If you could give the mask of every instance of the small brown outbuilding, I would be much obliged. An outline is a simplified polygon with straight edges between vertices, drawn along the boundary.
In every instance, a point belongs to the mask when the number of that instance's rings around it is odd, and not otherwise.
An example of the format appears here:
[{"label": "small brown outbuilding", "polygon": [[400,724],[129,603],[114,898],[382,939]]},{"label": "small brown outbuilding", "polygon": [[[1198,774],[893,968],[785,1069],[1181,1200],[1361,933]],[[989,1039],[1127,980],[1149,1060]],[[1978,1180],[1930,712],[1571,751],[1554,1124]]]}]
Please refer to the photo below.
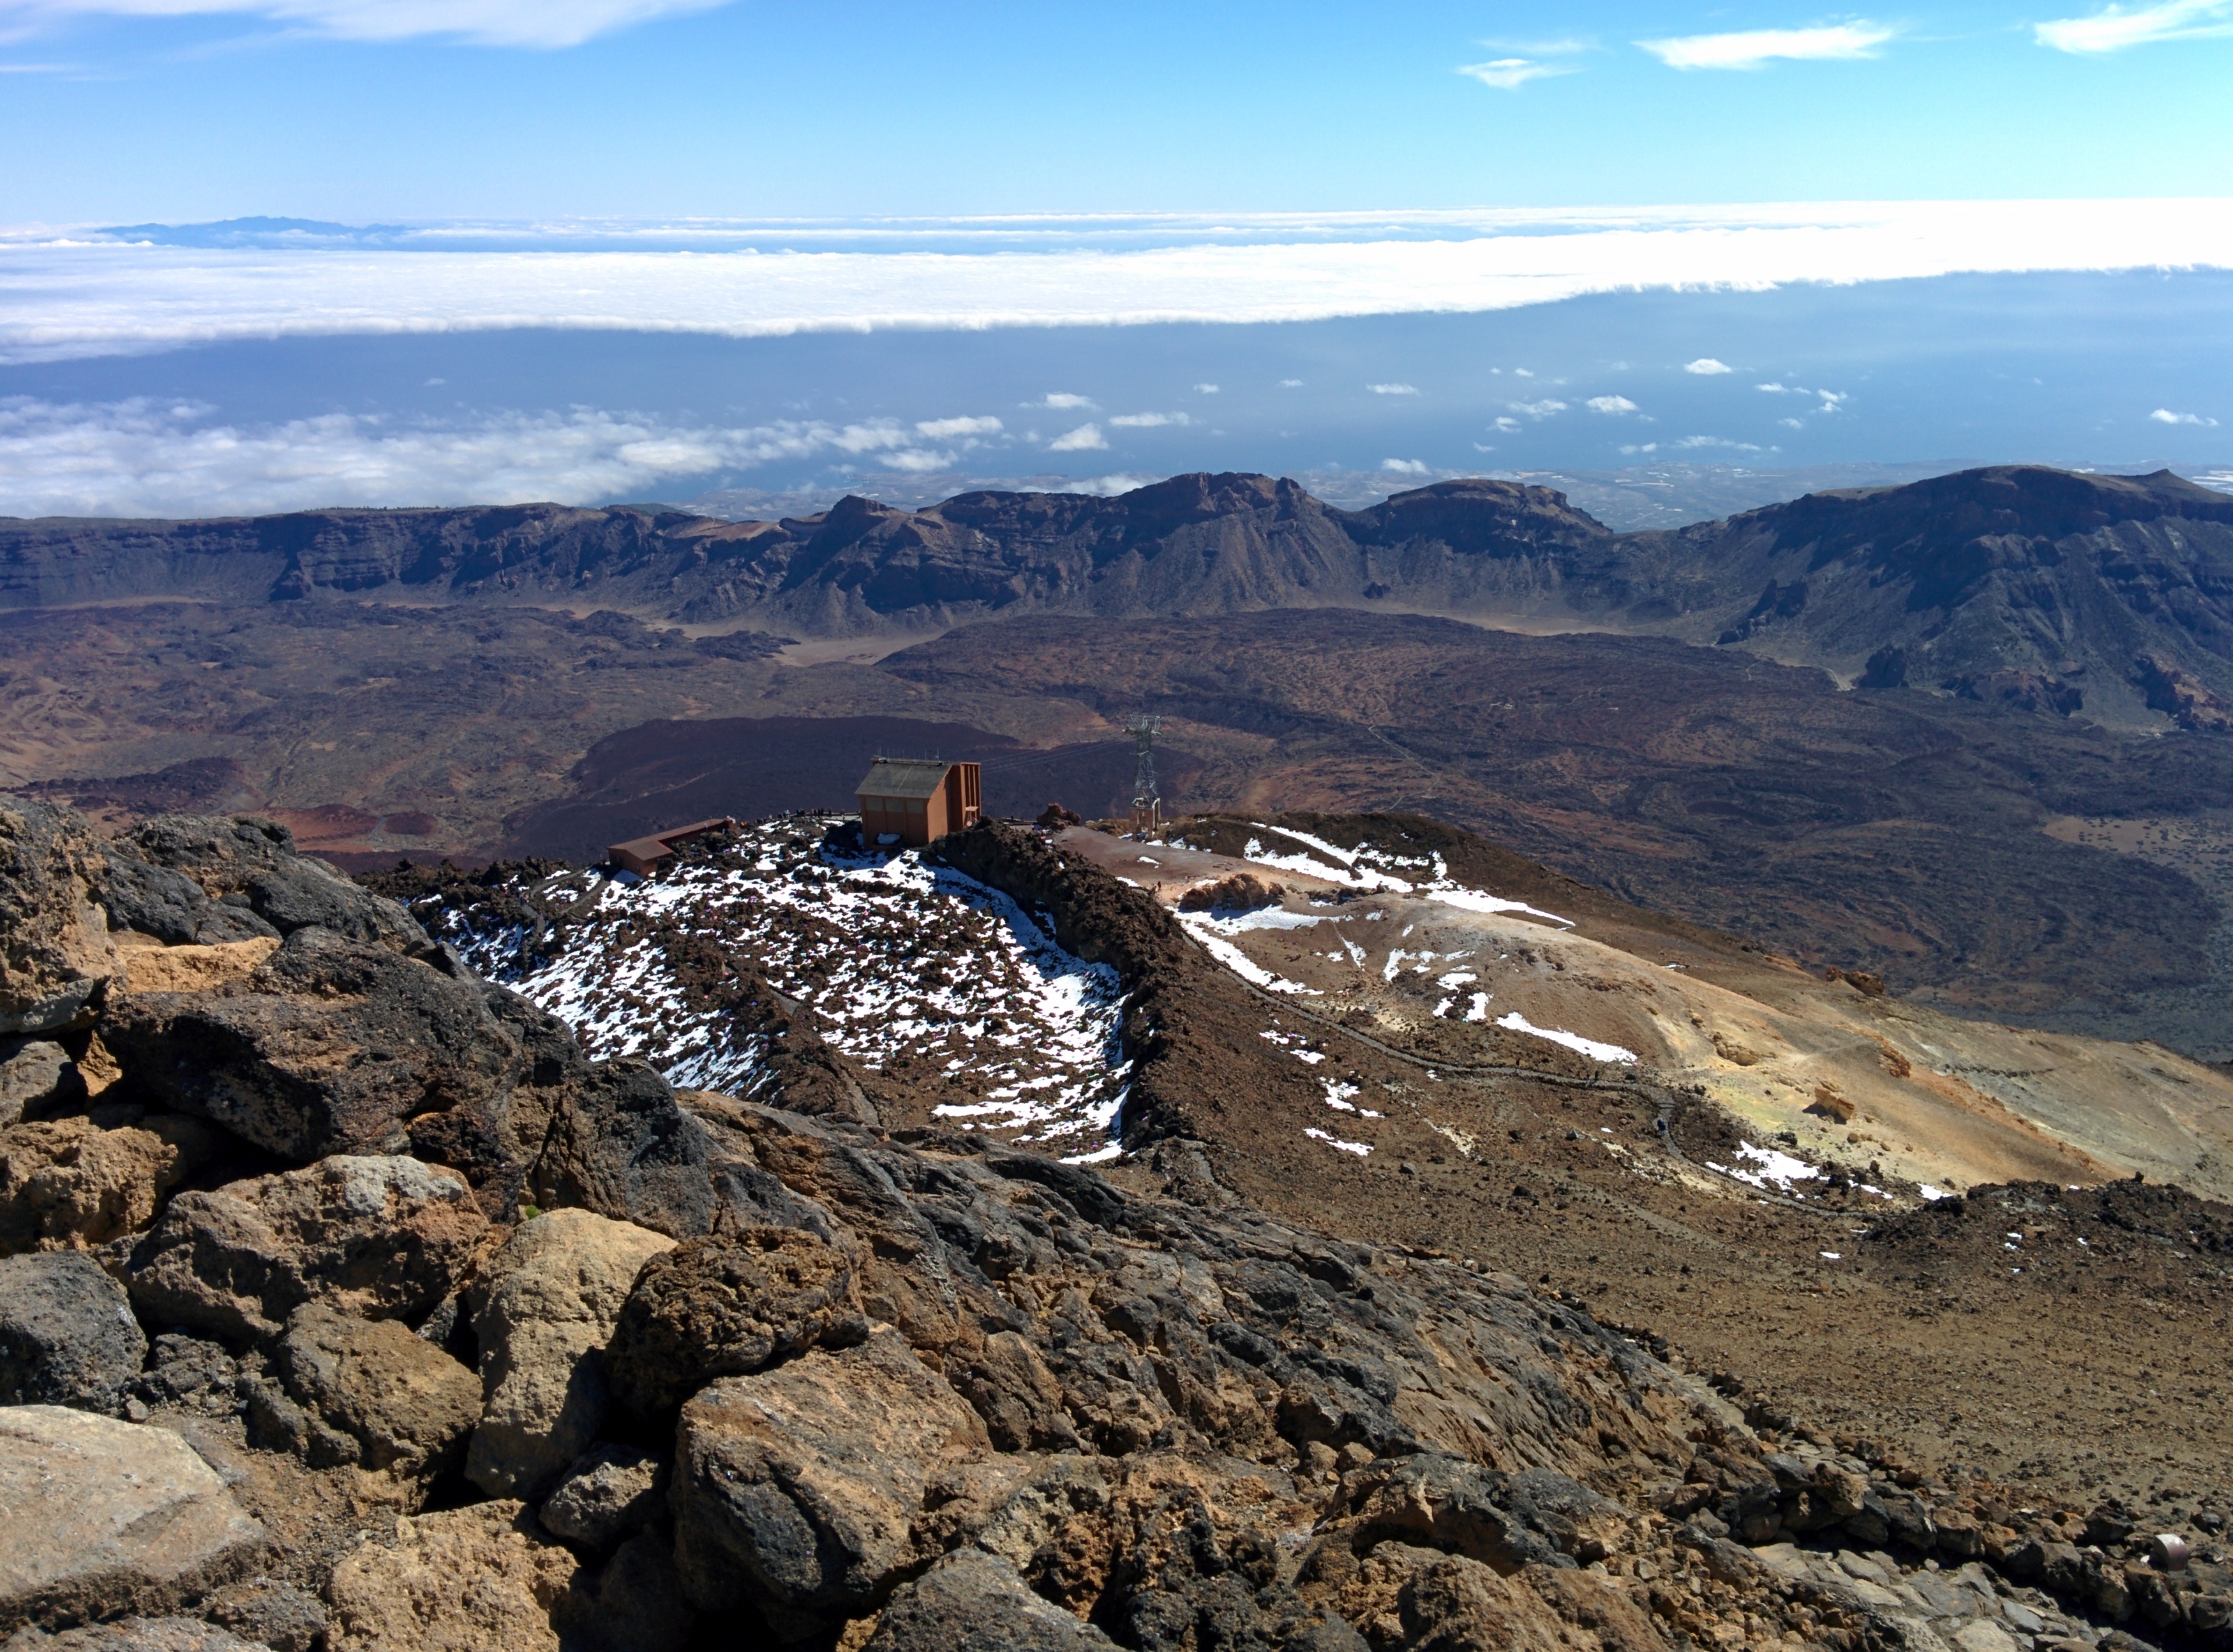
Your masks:
[{"label": "small brown outbuilding", "polygon": [[736,823],[734,817],[717,817],[693,823],[638,839],[609,846],[608,855],[611,862],[623,869],[641,875],[647,875],[661,862],[673,856],[676,844],[701,835],[733,827]]},{"label": "small brown outbuilding", "polygon": [[916,848],[976,823],[980,814],[980,768],[977,763],[877,758],[856,789],[864,843],[873,845],[886,838]]}]

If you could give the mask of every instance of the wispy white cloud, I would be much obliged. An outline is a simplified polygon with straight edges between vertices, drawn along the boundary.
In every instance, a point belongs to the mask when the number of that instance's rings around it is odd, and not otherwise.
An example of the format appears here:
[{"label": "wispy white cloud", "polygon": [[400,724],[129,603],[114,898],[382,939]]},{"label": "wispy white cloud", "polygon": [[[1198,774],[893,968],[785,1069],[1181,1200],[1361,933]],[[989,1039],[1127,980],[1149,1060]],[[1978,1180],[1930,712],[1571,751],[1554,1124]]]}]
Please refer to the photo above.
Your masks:
[{"label": "wispy white cloud", "polygon": [[1388,458],[1381,462],[1379,469],[1383,472],[1414,475],[1423,475],[1429,473],[1429,467],[1421,460]]},{"label": "wispy white cloud", "polygon": [[1077,393],[1056,392],[1048,393],[1041,400],[1022,404],[1025,406],[1054,410],[1097,410],[1098,404],[1090,398]]},{"label": "wispy white cloud", "polygon": [[[687,426],[598,410],[492,415],[445,425],[335,414],[264,425],[221,421],[210,406],[142,400],[94,404],[0,398],[0,514],[157,516],[248,513],[323,506],[593,501],[637,496],[669,482],[778,462],[873,459],[882,468],[934,472],[953,463],[954,452],[923,446],[920,428],[886,420],[844,425],[804,420],[742,427]],[[922,420],[927,427],[973,421]]]},{"label": "wispy white cloud", "polygon": [[229,14],[258,17],[285,26],[341,38],[386,42],[431,36],[479,44],[553,49],[576,46],[589,39],[664,16],[711,10],[726,0],[4,0],[0,13],[26,28],[80,16],[166,16]]},{"label": "wispy white cloud", "polygon": [[1365,387],[1372,393],[1386,396],[1415,396],[1421,393],[1416,387],[1403,382],[1369,383]]},{"label": "wispy white cloud", "polygon": [[1602,395],[1588,399],[1585,404],[1591,411],[1605,415],[1623,415],[1637,412],[1639,406],[1626,397],[1617,395]]},{"label": "wispy white cloud", "polygon": [[1172,426],[1190,426],[1195,421],[1183,412],[1148,412],[1112,417],[1107,422],[1112,427],[1148,428]]},{"label": "wispy white cloud", "polygon": [[2034,39],[2039,44],[2072,54],[2100,55],[2148,43],[2233,35],[2233,6],[2222,0],[2164,0],[2163,3],[2130,7],[2113,3],[2088,16],[2042,22],[2034,25]]},{"label": "wispy white cloud", "polygon": [[1208,395],[1220,393],[1221,387],[1216,383],[1195,383],[1193,388],[1196,393]]},{"label": "wispy white cloud", "polygon": [[1519,432],[1522,427],[1518,420],[1507,416],[1501,416],[1494,420],[1491,428],[1496,432],[1507,434]]},{"label": "wispy white cloud", "polygon": [[2153,421],[2167,425],[2214,427],[2219,423],[2217,419],[2190,413],[2178,412],[2159,407],[2150,413],[2149,418]]},{"label": "wispy white cloud", "polygon": [[1675,69],[1753,69],[1775,60],[1822,61],[1872,58],[1899,33],[1898,29],[1865,21],[1802,29],[1748,30],[1638,41],[1634,43]]},{"label": "wispy white cloud", "polygon": [[1279,387],[1286,388],[1303,387],[1305,381],[1299,379],[1290,378],[1282,380],[1279,381]]},{"label": "wispy white cloud", "polygon": [[1702,357],[1686,364],[1683,370],[1689,374],[1697,375],[1716,375],[1732,373],[1734,369],[1718,360],[1711,357]]},{"label": "wispy white cloud", "polygon": [[1155,476],[1118,472],[1094,478],[1046,484],[1046,491],[1090,495],[1099,497],[1113,497],[1149,485],[1164,478]]},{"label": "wispy white cloud", "polygon": [[1548,398],[1534,401],[1515,401],[1507,404],[1515,412],[1538,421],[1566,411],[1569,405],[1561,400]]},{"label": "wispy white cloud", "polygon": [[1624,456],[1655,453],[1658,449],[1659,444],[1654,443],[1624,445],[1618,450]]},{"label": "wispy white cloud", "polygon": [[973,417],[964,416],[915,422],[915,428],[921,436],[935,440],[949,440],[958,438],[986,436],[999,433],[1003,429],[1002,420],[996,417],[986,416]]},{"label": "wispy white cloud", "polygon": [[1109,445],[1098,426],[1093,423],[1087,423],[1054,438],[1047,445],[1051,452],[1073,452],[1105,450]]},{"label": "wispy white cloud", "polygon": [[1692,435],[1683,439],[1672,445],[1679,449],[1719,448],[1740,452],[1754,452],[1779,451],[1774,448],[1763,449],[1761,446],[1723,438],[1703,435]]},{"label": "wispy white cloud", "polygon": [[1579,68],[1578,64],[1546,62],[1526,57],[1510,57],[1459,67],[1456,71],[1494,89],[1514,90],[1532,81],[1577,73]]}]

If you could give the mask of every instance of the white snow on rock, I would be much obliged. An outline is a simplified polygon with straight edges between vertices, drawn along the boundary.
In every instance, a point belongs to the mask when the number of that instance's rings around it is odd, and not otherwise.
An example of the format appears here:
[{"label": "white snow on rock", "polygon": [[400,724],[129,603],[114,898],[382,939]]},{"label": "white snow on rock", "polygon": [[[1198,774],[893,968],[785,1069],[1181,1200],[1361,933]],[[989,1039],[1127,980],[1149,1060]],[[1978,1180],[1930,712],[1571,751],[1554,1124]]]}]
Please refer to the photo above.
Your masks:
[{"label": "white snow on rock", "polygon": [[1304,1133],[1306,1137],[1322,1141],[1336,1149],[1362,1157],[1369,1155],[1373,1149],[1369,1144],[1339,1140],[1328,1132],[1314,1128],[1306,1128]]},{"label": "white snow on rock", "polygon": [[1417,895],[1468,911],[1487,914],[1517,912],[1571,927],[1572,920],[1532,906],[1459,884],[1449,877],[1446,862],[1438,853],[1404,857],[1370,843],[1346,850],[1307,832],[1251,822],[1255,829],[1285,838],[1315,853],[1276,852],[1253,836],[1244,847],[1242,857],[1253,862],[1363,890]]},{"label": "white snow on rock", "polygon": [[1016,1140],[1096,1152],[1114,1134],[1129,1075],[1116,1037],[1123,1004],[1115,971],[1071,956],[1009,896],[909,850],[843,854],[825,846],[824,834],[840,816],[790,816],[747,827],[728,845],[696,845],[650,881],[599,870],[566,872],[531,891],[545,910],[562,914],[542,940],[452,910],[442,927],[475,967],[567,1023],[593,1057],[641,1057],[677,1084],[749,1096],[769,1079],[764,1041],[744,1031],[718,990],[730,960],[757,968],[776,992],[801,1005],[824,1039],[875,1070],[901,1069],[917,1082],[951,1079],[956,1098],[933,1109],[965,1129],[997,1128]]},{"label": "white snow on rock", "polygon": [[1519,1011],[1512,1011],[1497,1019],[1494,1024],[1504,1029],[1524,1033],[1559,1044],[1601,1062],[1633,1064],[1638,1059],[1634,1052],[1616,1044],[1592,1040],[1563,1030],[1540,1028],[1531,1024]]},{"label": "white snow on rock", "polygon": [[1259,966],[1239,947],[1219,933],[1219,921],[1206,914],[1182,912],[1176,914],[1182,927],[1213,958],[1245,980],[1270,992],[1294,995],[1323,996],[1318,991],[1278,976]]},{"label": "white snow on rock", "polygon": [[1757,1147],[1741,1141],[1737,1155],[1743,1163],[1735,1168],[1708,1161],[1708,1167],[1752,1187],[1764,1190],[1770,1187],[1787,1196],[1804,1198],[1793,1184],[1800,1181],[1823,1179],[1823,1173],[1806,1161],[1773,1148]]}]

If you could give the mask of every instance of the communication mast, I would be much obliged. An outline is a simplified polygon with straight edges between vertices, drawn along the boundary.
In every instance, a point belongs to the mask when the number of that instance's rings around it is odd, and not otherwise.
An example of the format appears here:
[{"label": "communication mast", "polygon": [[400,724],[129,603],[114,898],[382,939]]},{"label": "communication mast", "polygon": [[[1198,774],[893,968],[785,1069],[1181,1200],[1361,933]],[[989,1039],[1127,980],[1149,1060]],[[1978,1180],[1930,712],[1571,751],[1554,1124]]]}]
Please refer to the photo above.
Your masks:
[{"label": "communication mast", "polygon": [[1131,835],[1143,840],[1161,832],[1162,822],[1153,754],[1154,741],[1160,730],[1160,717],[1143,712],[1128,721],[1124,727],[1133,738],[1136,749],[1136,774],[1130,815]]}]

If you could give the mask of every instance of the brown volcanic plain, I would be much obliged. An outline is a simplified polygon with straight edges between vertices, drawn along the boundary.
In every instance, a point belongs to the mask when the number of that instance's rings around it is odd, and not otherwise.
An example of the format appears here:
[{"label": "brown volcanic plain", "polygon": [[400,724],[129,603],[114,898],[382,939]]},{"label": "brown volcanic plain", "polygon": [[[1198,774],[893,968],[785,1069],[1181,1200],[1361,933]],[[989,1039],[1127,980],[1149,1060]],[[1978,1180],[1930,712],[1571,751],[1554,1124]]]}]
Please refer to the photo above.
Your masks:
[{"label": "brown volcanic plain", "polygon": [[1644,905],[1745,933],[1800,960],[1882,971],[1895,989],[1946,1006],[2233,1057],[2233,866],[2220,825],[2233,804],[2233,502],[2170,477],[2107,479],[2021,467],[1809,498],[1675,532],[1614,535],[1544,489],[1452,482],[1344,512],[1268,478],[1180,477],[1118,499],[980,493],[915,512],[851,499],[818,517],[755,525],[624,509],[311,513],[249,523],[0,524],[0,779],[120,817],[177,806],[263,808],[343,864],[524,853],[578,856],[667,819],[839,803],[879,749],[979,757],[996,810],[1028,814],[1056,797],[1090,815],[1115,810],[1130,791],[1121,720],[1140,708],[1165,716],[1164,795],[1180,810],[1409,808],[1467,826]]}]

